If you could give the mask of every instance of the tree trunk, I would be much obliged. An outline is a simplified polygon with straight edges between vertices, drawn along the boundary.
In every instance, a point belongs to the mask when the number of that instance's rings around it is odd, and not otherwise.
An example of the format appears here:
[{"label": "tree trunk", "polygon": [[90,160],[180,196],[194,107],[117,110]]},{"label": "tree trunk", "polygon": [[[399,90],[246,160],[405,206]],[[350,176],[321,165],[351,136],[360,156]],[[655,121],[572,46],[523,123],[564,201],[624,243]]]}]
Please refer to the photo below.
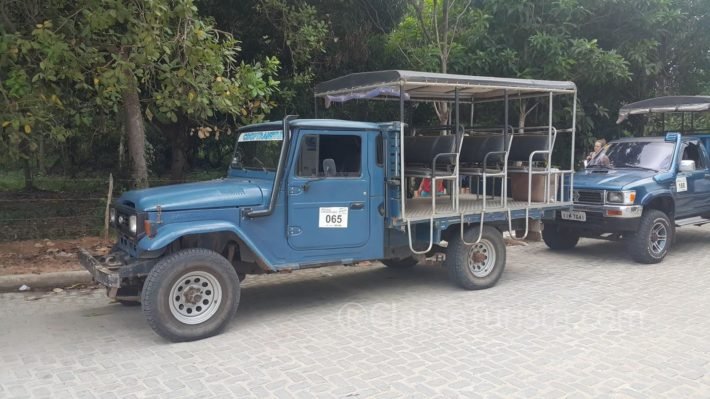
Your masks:
[{"label": "tree trunk", "polygon": [[44,157],[45,159],[45,140],[43,135],[40,135],[39,139],[39,143],[37,163],[37,171],[39,174],[46,175],[46,167]]},{"label": "tree trunk", "polygon": [[31,191],[35,189],[33,184],[32,167],[30,145],[29,140],[23,139],[21,143],[22,162],[24,174],[24,190]]},{"label": "tree trunk", "polygon": [[179,123],[175,123],[169,128],[170,132],[170,137],[172,138],[171,155],[171,169],[170,167],[171,179],[174,182],[180,182],[184,180],[187,163],[188,139],[187,132],[182,129],[183,125]]},{"label": "tree trunk", "polygon": [[28,191],[31,191],[35,189],[32,179],[32,173],[30,159],[28,158],[23,158],[24,180],[25,182],[24,189]]},{"label": "tree trunk", "polygon": [[143,188],[148,187],[148,176],[147,165],[145,157],[145,129],[139,99],[137,85],[135,78],[130,70],[124,70],[124,73],[129,83],[123,93],[123,104],[125,116],[125,123],[127,142],[132,171],[133,186],[136,188]]}]

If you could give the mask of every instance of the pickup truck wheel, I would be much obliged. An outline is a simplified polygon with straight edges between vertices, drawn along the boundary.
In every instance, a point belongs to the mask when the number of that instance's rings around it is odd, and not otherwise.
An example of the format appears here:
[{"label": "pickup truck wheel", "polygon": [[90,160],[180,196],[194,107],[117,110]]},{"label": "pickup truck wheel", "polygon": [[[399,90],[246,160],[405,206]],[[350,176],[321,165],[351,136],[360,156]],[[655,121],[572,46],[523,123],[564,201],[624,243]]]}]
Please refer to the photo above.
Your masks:
[{"label": "pickup truck wheel", "polygon": [[[503,273],[506,261],[506,248],[502,234],[492,226],[484,226],[481,239],[478,243],[471,245],[466,245],[461,239],[460,235],[455,235],[447,247],[445,264],[450,278],[454,283],[467,290],[475,290],[488,288],[495,285]],[[478,238],[479,227],[475,226],[465,230],[465,238],[467,242],[473,242]]]},{"label": "pickup truck wheel", "polygon": [[407,257],[405,258],[385,259],[381,260],[381,264],[382,263],[389,268],[399,270],[412,268],[414,266],[419,262],[415,257]]},{"label": "pickup truck wheel", "polygon": [[548,224],[543,227],[542,236],[543,240],[548,247],[553,250],[566,250],[574,248],[577,244],[580,238],[579,234],[570,229],[561,227],[554,224]]},{"label": "pickup truck wheel", "polygon": [[213,251],[195,248],[183,250],[169,256],[157,263],[145,280],[141,299],[143,312],[151,328],[159,335],[174,342],[199,340],[217,334],[223,330],[233,317],[239,304],[240,290],[239,278],[231,263],[224,257]]},{"label": "pickup truck wheel", "polygon": [[647,209],[642,215],[638,230],[627,238],[628,249],[632,258],[637,262],[648,264],[658,263],[662,261],[670,249],[673,239],[674,231],[669,218],[666,214],[658,210],[652,209]]}]

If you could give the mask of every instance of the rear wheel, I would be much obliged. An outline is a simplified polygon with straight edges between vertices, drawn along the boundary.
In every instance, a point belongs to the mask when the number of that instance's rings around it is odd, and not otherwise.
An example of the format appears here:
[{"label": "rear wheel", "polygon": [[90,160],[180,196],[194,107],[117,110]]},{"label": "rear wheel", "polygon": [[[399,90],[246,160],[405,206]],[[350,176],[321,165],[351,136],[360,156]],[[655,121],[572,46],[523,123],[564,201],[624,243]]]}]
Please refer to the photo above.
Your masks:
[{"label": "rear wheel", "polygon": [[643,214],[637,231],[627,237],[627,244],[630,255],[636,262],[648,264],[658,263],[662,261],[669,251],[673,241],[674,233],[673,227],[669,218],[666,214],[661,211],[654,209],[647,209]]},{"label": "rear wheel", "polygon": [[146,279],[142,293],[141,300],[144,314],[149,324],[157,334],[173,342],[192,341],[215,335],[222,331],[231,320],[236,312],[239,303],[240,291],[239,279],[230,262],[218,253],[204,249],[187,249],[178,252],[162,260],[155,266]]},{"label": "rear wheel", "polygon": [[385,259],[381,260],[384,265],[390,268],[399,270],[412,268],[414,266],[419,262],[415,257],[407,257],[405,258],[399,258]]},{"label": "rear wheel", "polygon": [[546,245],[553,250],[566,250],[574,248],[577,244],[580,237],[578,233],[570,229],[561,227],[555,224],[548,224],[543,226],[542,237]]},{"label": "rear wheel", "polygon": [[[461,239],[460,235],[456,235],[449,242],[446,255],[446,264],[450,279],[455,283],[465,289],[472,290],[485,289],[495,285],[503,273],[506,261],[506,248],[502,234],[492,226],[484,226],[480,241],[472,245],[466,245]],[[475,241],[479,234],[479,227],[475,226],[465,230],[465,238],[468,243]]]}]

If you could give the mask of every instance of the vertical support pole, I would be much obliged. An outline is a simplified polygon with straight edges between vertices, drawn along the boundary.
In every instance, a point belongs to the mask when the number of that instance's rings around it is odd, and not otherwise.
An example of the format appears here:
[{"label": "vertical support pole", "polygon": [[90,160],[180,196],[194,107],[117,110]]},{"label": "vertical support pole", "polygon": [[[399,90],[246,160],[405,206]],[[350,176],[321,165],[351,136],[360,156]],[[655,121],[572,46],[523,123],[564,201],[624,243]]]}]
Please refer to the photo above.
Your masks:
[{"label": "vertical support pole", "polygon": [[662,129],[661,133],[664,134],[666,133],[665,126],[665,113],[663,113],[661,114],[662,124]]},{"label": "vertical support pole", "polygon": [[690,133],[693,133],[695,131],[694,126],[694,113],[690,113]]},{"label": "vertical support pole", "polygon": [[549,188],[551,180],[551,170],[552,156],[553,146],[552,135],[553,111],[554,99],[553,94],[551,91],[549,94],[549,100],[548,131],[548,145],[547,166],[544,191],[545,199],[544,203],[549,203],[550,196],[549,193]]},{"label": "vertical support pole", "polygon": [[685,132],[685,112],[681,112],[681,134],[684,134]]},{"label": "vertical support pole", "polygon": [[[456,137],[455,142],[455,151],[457,154],[461,146],[463,136],[460,130],[460,106],[459,89],[457,86],[455,89],[454,103],[455,107],[455,122],[454,124]],[[455,163],[454,167],[456,179],[452,185],[451,193],[452,207],[454,210],[458,210],[458,200],[460,192],[460,187],[459,167],[458,163],[459,159],[459,155],[455,155]]]},{"label": "vertical support pole", "polygon": [[454,105],[455,106],[454,113],[455,120],[454,123],[454,127],[456,136],[456,140],[455,140],[457,147],[461,136],[459,130],[460,117],[459,112],[459,87],[455,88]]},{"label": "vertical support pole", "polygon": [[314,118],[317,119],[318,117],[318,99],[314,94]]},{"label": "vertical support pole", "polygon": [[404,84],[400,82],[400,94],[399,98],[400,112],[400,160],[400,182],[401,218],[406,221],[406,211],[405,207],[406,199],[406,182],[404,166],[404,116]]},{"label": "vertical support pole", "polygon": [[[503,198],[504,204],[507,200],[507,193],[508,171],[507,173],[508,164],[507,166],[508,155],[510,151],[510,147],[512,144],[508,137],[509,111],[509,96],[507,88],[504,92],[504,103],[505,101],[504,110],[504,149],[507,153],[505,157],[504,171],[505,171],[502,177],[501,189],[500,194]],[[495,196],[495,183],[493,186],[493,196]],[[513,132],[511,128],[510,134],[512,140],[512,134]],[[484,186],[486,183],[484,178],[484,180]],[[483,165],[485,170],[486,165]]]},{"label": "vertical support pole", "polygon": [[103,237],[104,240],[108,240],[109,231],[110,217],[110,206],[112,197],[113,185],[113,180],[112,173],[110,173],[109,178],[109,183],[105,213]]},{"label": "vertical support pole", "polygon": [[469,125],[472,129],[474,125],[475,101],[475,99],[472,95],[471,99],[470,112],[470,123]]},{"label": "vertical support pole", "polygon": [[571,147],[570,172],[569,201],[573,201],[573,186],[575,163],[574,165],[575,150],[576,128],[576,119],[577,97],[576,88],[573,97],[572,118],[571,141]]},{"label": "vertical support pole", "polygon": [[[505,104],[504,109],[504,145],[507,146],[503,149],[506,151],[509,151],[509,148],[507,148],[508,136],[509,111],[509,102],[508,89],[504,90],[504,100]],[[505,178],[507,181],[507,176]]]}]

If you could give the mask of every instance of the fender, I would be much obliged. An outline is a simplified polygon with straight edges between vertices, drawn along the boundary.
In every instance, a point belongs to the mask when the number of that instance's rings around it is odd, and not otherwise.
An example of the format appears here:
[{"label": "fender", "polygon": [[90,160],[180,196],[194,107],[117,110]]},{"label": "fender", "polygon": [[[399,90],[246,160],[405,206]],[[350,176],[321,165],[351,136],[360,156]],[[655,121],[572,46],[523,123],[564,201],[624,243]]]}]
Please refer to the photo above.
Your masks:
[{"label": "fender", "polygon": [[242,231],[237,225],[223,220],[203,220],[205,221],[195,222],[171,223],[160,227],[155,237],[143,237],[138,243],[137,248],[137,252],[152,251],[160,250],[181,237],[187,235],[191,235],[220,232],[229,232],[233,233],[257,256],[269,269],[274,270],[274,266],[267,260],[262,252],[258,250],[256,245]]},{"label": "fender", "polygon": [[668,189],[660,189],[650,192],[646,193],[641,200],[641,205],[646,206],[651,202],[656,199],[661,198],[666,198],[670,199],[675,209],[675,199],[672,191]]}]

